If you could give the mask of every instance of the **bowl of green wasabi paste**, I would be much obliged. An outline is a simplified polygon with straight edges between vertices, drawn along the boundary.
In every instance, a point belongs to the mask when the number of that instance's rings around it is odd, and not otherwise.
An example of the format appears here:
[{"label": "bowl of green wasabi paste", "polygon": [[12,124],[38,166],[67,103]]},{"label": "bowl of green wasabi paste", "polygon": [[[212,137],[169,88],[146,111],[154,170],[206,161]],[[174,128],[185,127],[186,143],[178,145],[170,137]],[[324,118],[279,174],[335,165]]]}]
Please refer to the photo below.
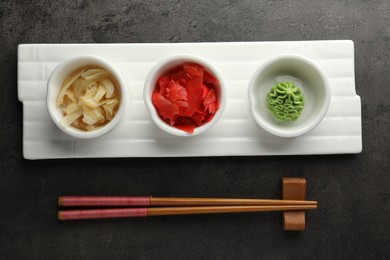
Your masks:
[{"label": "bowl of green wasabi paste", "polygon": [[264,62],[255,72],[250,82],[248,90],[250,110],[254,120],[262,129],[274,135],[281,137],[295,137],[300,136],[314,129],[323,119],[328,109],[330,101],[331,93],[330,86],[326,77],[319,67],[311,60],[303,56],[292,54],[281,55]]}]

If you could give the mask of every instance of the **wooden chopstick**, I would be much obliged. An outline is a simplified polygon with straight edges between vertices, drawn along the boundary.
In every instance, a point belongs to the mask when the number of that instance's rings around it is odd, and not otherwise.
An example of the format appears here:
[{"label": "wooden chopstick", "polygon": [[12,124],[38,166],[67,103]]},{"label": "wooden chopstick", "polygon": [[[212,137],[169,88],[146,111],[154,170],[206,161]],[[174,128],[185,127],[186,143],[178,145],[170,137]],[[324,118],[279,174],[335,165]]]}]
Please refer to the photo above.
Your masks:
[{"label": "wooden chopstick", "polygon": [[58,220],[70,220],[93,219],[112,218],[141,217],[153,216],[172,215],[206,214],[219,213],[231,213],[254,212],[281,211],[301,210],[316,209],[318,205],[284,205],[282,206],[269,205],[265,206],[217,206],[185,207],[168,207],[146,208],[125,208],[103,209],[68,210],[60,211],[58,213]]},{"label": "wooden chopstick", "polygon": [[59,206],[66,207],[85,207],[102,206],[109,207],[113,206],[117,207],[124,206],[183,206],[219,206],[223,205],[228,206],[260,205],[317,205],[317,201],[293,200],[258,199],[227,198],[178,198],[156,197],[145,197],[123,196],[60,196],[58,199]]}]

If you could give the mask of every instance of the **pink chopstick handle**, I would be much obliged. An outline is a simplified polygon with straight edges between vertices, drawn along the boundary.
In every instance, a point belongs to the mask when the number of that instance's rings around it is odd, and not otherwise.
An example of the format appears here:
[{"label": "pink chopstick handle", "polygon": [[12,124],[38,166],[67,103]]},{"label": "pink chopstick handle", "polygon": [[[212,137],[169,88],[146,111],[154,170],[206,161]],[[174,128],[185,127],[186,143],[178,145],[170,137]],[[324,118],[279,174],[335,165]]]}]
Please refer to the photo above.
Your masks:
[{"label": "pink chopstick handle", "polygon": [[150,197],[143,197],[121,196],[60,196],[58,199],[59,206],[70,207],[77,207],[82,206],[86,207],[91,206],[150,206]]},{"label": "pink chopstick handle", "polygon": [[116,209],[100,209],[78,210],[67,210],[58,212],[58,220],[72,220],[93,219],[114,218],[137,217],[147,217],[147,208],[118,208]]}]

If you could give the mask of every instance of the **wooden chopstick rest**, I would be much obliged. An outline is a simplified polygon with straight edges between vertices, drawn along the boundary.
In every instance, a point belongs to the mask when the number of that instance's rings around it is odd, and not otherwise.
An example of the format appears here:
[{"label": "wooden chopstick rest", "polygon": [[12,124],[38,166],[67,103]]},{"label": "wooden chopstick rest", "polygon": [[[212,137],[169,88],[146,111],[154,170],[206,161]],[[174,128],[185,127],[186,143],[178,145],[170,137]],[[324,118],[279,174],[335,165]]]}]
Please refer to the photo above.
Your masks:
[{"label": "wooden chopstick rest", "polygon": [[[306,194],[306,178],[282,178],[282,198],[288,200],[305,200]],[[300,210],[298,211],[283,211],[283,226],[284,230],[299,231],[305,231],[305,211]]]}]

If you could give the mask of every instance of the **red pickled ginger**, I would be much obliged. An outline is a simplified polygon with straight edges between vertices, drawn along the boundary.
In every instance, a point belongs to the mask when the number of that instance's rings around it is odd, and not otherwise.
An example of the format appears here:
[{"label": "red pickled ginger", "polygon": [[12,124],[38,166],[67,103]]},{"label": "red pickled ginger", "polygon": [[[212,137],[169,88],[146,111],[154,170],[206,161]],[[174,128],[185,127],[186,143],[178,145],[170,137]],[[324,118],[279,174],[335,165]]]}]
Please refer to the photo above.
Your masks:
[{"label": "red pickled ginger", "polygon": [[219,107],[215,91],[215,88],[218,84],[218,80],[211,74],[203,69],[203,67],[194,63],[185,63],[159,78],[152,95],[152,102],[161,118],[167,123],[175,127],[188,133],[194,133],[194,128],[210,121]]}]

